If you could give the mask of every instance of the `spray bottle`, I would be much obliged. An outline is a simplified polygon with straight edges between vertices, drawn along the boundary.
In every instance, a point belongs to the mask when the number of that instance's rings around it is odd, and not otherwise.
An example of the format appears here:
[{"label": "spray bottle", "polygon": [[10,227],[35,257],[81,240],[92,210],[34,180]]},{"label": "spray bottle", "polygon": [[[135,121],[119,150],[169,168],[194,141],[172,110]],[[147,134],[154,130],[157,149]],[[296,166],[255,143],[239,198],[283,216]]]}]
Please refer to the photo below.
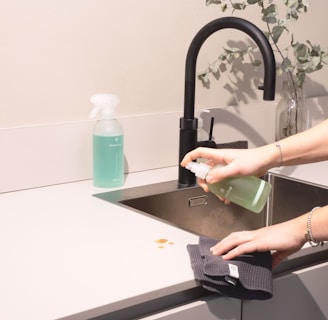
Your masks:
[{"label": "spray bottle", "polygon": [[[255,176],[239,176],[227,178],[217,183],[208,184],[208,187],[211,192],[217,195],[256,213],[260,213],[266,203],[272,188],[271,184]],[[189,162],[186,167],[188,169],[194,173],[198,177],[205,180],[207,175],[212,168],[204,163]]]},{"label": "spray bottle", "polygon": [[124,182],[124,159],[123,136],[123,130],[119,122],[114,117],[115,109],[119,102],[119,98],[115,95],[111,94],[95,94],[90,99],[94,106],[90,114],[90,118],[94,118],[100,111],[101,115],[101,119],[96,122],[93,134],[93,180],[95,186],[109,188],[122,186]]}]

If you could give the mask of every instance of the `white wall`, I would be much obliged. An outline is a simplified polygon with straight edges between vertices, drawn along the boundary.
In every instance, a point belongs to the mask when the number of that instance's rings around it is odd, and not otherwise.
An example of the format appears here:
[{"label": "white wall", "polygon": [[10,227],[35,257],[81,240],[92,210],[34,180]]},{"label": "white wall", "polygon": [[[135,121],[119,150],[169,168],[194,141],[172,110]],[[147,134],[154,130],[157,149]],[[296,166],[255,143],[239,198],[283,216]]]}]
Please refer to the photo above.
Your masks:
[{"label": "white wall", "polygon": [[[181,111],[183,103],[184,66],[187,49],[195,33],[206,23],[222,15],[216,5],[206,7],[205,0],[128,0],[124,1],[102,0],[1,0],[0,8],[0,128],[86,120],[90,109],[89,96],[96,92],[114,92],[120,95],[122,103],[118,112],[118,116],[177,111]],[[313,2],[311,12],[302,17],[302,23],[297,25],[298,34],[328,47],[328,41],[324,30],[328,5],[327,1]],[[196,99],[198,107],[221,106],[235,102],[228,90],[224,89],[225,80],[221,78],[219,82],[213,81],[210,91],[198,85]],[[236,36],[222,31],[209,40],[202,50],[199,59],[199,69],[205,67],[210,60],[215,59],[220,48],[217,38],[235,38]],[[325,94],[327,85],[328,67],[311,77],[308,93],[312,96]],[[260,99],[261,93],[255,94],[253,83],[245,83],[245,90],[252,94],[242,97],[242,103]],[[242,16],[253,21],[259,21],[257,10],[249,16]],[[240,34],[240,39],[245,40],[244,36]]]}]

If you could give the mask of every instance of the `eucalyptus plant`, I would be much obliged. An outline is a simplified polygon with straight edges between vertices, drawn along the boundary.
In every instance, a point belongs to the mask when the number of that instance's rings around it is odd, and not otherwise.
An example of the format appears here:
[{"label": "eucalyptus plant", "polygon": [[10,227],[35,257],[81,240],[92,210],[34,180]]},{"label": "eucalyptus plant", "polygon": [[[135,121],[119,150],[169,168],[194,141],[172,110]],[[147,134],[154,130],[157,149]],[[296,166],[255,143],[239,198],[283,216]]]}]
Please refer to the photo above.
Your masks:
[{"label": "eucalyptus plant", "polygon": [[[286,8],[283,19],[279,15],[278,7],[275,0],[206,0],[206,5],[216,4],[220,6],[220,10],[224,13],[228,11],[233,13],[236,11],[244,11],[251,6],[257,5],[261,12],[262,19],[267,29],[263,31],[267,36],[276,55],[281,60],[277,62],[277,75],[287,73],[288,77],[293,83],[296,91],[296,86],[302,87],[305,79],[306,74],[320,70],[326,64],[328,64],[328,51],[319,45],[315,45],[308,41],[304,43],[296,41],[293,34],[289,31],[288,27],[289,23],[297,21],[300,15],[306,13],[309,8],[309,2],[306,0],[280,0]],[[221,66],[231,64],[236,60],[243,61],[247,55],[252,65],[256,67],[262,62],[254,58],[258,48],[248,44],[246,49],[224,47],[222,52],[216,60],[209,64],[205,70],[197,75],[205,84],[211,82],[209,77],[212,73],[217,79],[220,73],[228,69]],[[279,41],[284,37],[290,37],[283,43],[288,43],[287,47],[280,48]],[[290,55],[292,50],[293,58]]]}]

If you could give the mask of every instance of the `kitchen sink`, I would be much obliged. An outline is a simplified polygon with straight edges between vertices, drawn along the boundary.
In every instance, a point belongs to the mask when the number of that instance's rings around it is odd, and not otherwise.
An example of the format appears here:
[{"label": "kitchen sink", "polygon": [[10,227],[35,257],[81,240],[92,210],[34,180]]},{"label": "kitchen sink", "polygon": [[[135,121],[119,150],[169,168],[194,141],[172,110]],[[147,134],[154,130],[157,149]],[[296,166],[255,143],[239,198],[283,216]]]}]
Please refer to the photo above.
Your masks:
[{"label": "kitchen sink", "polygon": [[328,204],[328,187],[295,179],[273,174],[268,174],[268,181],[273,185],[273,191],[268,201],[266,210],[268,219],[268,225],[275,224],[289,220],[309,211],[318,206],[324,206]]},{"label": "kitchen sink", "polygon": [[234,231],[255,229],[260,227],[285,221],[295,217],[310,210],[316,206],[322,206],[328,204],[328,188],[322,186],[275,174],[269,172],[263,178],[271,183],[273,188],[267,203],[262,212],[258,214],[233,204],[226,205],[213,194],[204,192],[199,186],[184,188],[179,188],[177,181],[172,181],[138,187],[95,194],[94,196],[117,205],[129,208],[137,213],[145,215],[199,235],[207,236],[218,240]]}]

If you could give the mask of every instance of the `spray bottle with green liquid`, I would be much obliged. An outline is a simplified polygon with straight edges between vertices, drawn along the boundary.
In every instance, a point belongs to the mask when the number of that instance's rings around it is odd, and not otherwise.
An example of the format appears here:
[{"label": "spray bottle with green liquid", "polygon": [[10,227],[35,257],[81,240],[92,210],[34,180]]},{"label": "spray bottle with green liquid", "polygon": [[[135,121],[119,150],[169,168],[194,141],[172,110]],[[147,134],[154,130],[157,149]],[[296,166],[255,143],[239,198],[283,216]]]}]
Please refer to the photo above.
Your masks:
[{"label": "spray bottle with green liquid", "polygon": [[124,151],[123,130],[119,122],[114,116],[116,107],[119,103],[119,98],[113,94],[95,94],[90,99],[94,106],[90,114],[90,118],[94,118],[99,112],[101,115],[101,119],[96,122],[93,134],[93,182],[95,186],[107,188],[120,187],[124,182]]},{"label": "spray bottle with green liquid", "polygon": [[[271,184],[264,180],[254,176],[238,176],[227,178],[219,182],[208,185],[209,190],[213,193],[217,195],[256,213],[260,213],[263,209],[266,203],[272,188]],[[208,173],[212,168],[204,163],[190,162],[185,167],[194,173],[198,177],[205,180]]]}]

